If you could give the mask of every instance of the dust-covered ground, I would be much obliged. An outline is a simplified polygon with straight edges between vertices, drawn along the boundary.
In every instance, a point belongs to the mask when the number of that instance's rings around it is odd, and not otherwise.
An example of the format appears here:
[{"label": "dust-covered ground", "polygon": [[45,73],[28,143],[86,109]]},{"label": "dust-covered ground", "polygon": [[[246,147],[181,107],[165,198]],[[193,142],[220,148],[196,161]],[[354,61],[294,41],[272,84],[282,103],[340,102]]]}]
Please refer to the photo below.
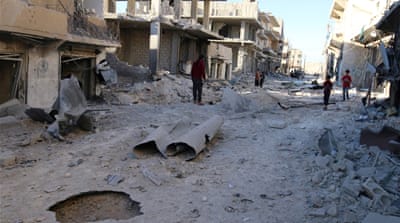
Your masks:
[{"label": "dust-covered ground", "polygon": [[[201,106],[191,103],[190,92],[191,83],[189,79],[170,77],[170,81],[180,83],[160,93],[153,89],[160,89],[163,83],[157,82],[140,85],[138,89],[116,95],[123,103],[93,103],[88,109],[98,109],[92,113],[95,118],[96,131],[90,132],[75,130],[62,141],[41,137],[46,125],[26,119],[8,125],[2,124],[0,132],[2,166],[0,174],[0,223],[57,222],[55,212],[48,210],[55,204],[76,195],[87,192],[106,191],[123,192],[140,205],[140,215],[126,219],[118,218],[120,206],[107,199],[87,209],[86,216],[65,222],[163,222],[168,223],[207,222],[226,223],[253,222],[278,223],[315,222],[361,222],[369,212],[377,212],[382,214],[399,215],[399,161],[397,157],[376,147],[359,146],[360,130],[366,127],[378,129],[385,124],[395,127],[400,127],[399,117],[355,121],[360,115],[362,105],[359,96],[353,92],[350,101],[341,102],[341,91],[334,92],[328,110],[323,112],[322,105],[314,104],[322,101],[322,90],[303,89],[289,90],[286,82],[274,77],[268,77],[263,88],[252,87],[252,78],[244,78],[234,85],[209,83],[205,89],[205,105]],[[174,123],[188,117],[192,122],[200,124],[214,115],[224,116],[224,123],[212,143],[194,161],[185,161],[179,157],[164,158],[158,153],[142,158],[135,156],[132,148],[160,125]],[[337,146],[334,154],[322,157],[318,142],[327,129],[331,129]],[[244,107],[240,107],[230,98],[223,98],[223,87],[233,88],[240,98],[252,101]],[[366,184],[371,180],[385,188],[381,194],[389,196],[382,201],[374,194],[369,193]],[[112,217],[101,217],[102,206],[106,206]],[[358,170],[369,167],[376,168],[365,174]],[[391,187],[378,180],[383,174]],[[282,109],[277,102],[294,108]],[[106,177],[115,177],[115,181],[109,184]],[[357,185],[352,188],[346,184]],[[71,205],[80,205],[73,201]]]}]

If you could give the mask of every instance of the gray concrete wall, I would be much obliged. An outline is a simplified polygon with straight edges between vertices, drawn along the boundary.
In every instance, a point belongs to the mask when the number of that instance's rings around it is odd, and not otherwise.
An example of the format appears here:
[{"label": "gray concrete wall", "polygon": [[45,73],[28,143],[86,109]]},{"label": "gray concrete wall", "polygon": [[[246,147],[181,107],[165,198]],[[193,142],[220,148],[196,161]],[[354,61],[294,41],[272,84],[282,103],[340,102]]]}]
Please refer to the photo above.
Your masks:
[{"label": "gray concrete wall", "polygon": [[352,43],[344,43],[343,52],[343,58],[341,66],[339,72],[339,79],[340,79],[346,69],[350,69],[351,75],[353,79],[353,86],[360,87],[365,87],[367,86],[363,86],[366,64],[369,59],[369,53],[368,49],[354,44]]},{"label": "gray concrete wall", "polygon": [[47,48],[43,47],[36,47],[30,49],[28,54],[29,60],[28,70],[27,85],[27,104],[33,107],[50,108],[56,99],[58,95],[59,81],[59,52],[55,48],[51,47]]},{"label": "gray concrete wall", "polygon": [[118,51],[118,56],[122,61],[126,61],[131,65],[142,65],[149,66],[149,29],[137,30],[139,29],[121,29],[121,42],[122,48]]},{"label": "gray concrete wall", "polygon": [[159,60],[160,58],[160,69],[167,70],[171,70],[171,66],[174,64],[171,64],[172,60],[172,56],[173,56],[171,52],[172,52],[172,32],[167,30],[164,30],[161,35],[160,46],[160,52],[159,50],[160,55]]}]

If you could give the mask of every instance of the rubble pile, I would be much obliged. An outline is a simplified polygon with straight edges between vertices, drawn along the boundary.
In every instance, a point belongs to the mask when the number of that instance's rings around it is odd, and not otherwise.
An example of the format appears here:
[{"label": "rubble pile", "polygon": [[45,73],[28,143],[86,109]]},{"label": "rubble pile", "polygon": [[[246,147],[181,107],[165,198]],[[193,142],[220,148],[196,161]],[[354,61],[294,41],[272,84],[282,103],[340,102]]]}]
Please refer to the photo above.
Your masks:
[{"label": "rubble pile", "polygon": [[[397,158],[390,153],[374,146],[359,145],[355,143],[350,143],[345,146],[340,144],[333,134],[323,134],[323,137],[329,137],[329,140],[320,140],[319,144],[320,150],[319,155],[311,157],[309,171],[312,176],[310,180],[314,192],[308,196],[309,212],[310,219],[317,217],[325,220],[320,222],[331,222],[332,219],[340,219],[340,222],[361,222],[363,217],[371,213],[379,213],[386,216],[400,216],[400,164]],[[325,148],[337,149],[337,153],[327,153]],[[321,145],[321,141],[326,141],[325,145]]]},{"label": "rubble pile", "polygon": [[120,61],[116,55],[111,53],[107,53],[106,55],[106,59],[111,68],[115,70],[118,74],[118,77],[121,83],[128,83],[132,85],[138,82],[151,81],[151,77],[149,68],[142,65],[133,66],[128,64],[128,63]]},{"label": "rubble pile", "polygon": [[[164,74],[160,80],[156,81],[149,81],[137,82],[132,85],[128,83],[124,83],[120,82],[119,86],[104,88],[102,92],[104,100],[110,104],[119,105],[128,105],[141,103],[154,104],[167,104],[179,102],[186,103],[191,102],[193,97],[192,94],[192,82],[189,77],[178,75],[172,75]],[[226,82],[214,81],[206,81],[203,87],[203,99],[204,103],[213,104],[221,100],[222,95],[221,88],[228,85]]]}]

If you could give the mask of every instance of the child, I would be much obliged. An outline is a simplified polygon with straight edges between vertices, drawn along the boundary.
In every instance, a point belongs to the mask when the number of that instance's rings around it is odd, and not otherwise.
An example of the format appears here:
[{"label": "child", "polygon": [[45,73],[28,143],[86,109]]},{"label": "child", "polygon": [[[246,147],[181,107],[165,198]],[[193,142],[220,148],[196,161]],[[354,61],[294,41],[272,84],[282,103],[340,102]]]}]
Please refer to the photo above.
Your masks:
[{"label": "child", "polygon": [[333,85],[331,81],[330,80],[330,76],[328,75],[327,74],[325,82],[323,83],[324,95],[324,110],[327,110],[327,106],[328,106],[329,99]]}]

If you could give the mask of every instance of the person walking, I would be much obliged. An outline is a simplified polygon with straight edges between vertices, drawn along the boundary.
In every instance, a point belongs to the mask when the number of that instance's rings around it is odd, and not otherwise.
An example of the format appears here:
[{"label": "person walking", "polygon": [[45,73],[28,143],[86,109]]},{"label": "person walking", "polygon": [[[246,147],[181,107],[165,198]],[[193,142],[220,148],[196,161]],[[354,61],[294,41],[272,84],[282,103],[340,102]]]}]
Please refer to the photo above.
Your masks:
[{"label": "person walking", "polygon": [[324,108],[322,109],[327,110],[327,107],[329,103],[329,100],[332,88],[333,88],[333,84],[330,79],[330,76],[328,75],[327,74],[325,82],[323,84],[324,101]]},{"label": "person walking", "polygon": [[350,72],[348,69],[345,71],[345,75],[343,75],[341,79],[342,85],[343,101],[347,100],[345,99],[349,100],[349,90],[351,86],[352,80],[351,75],[350,77]]},{"label": "person walking", "polygon": [[199,105],[203,105],[202,100],[202,90],[203,82],[206,78],[205,68],[204,55],[201,54],[197,60],[192,64],[191,74],[193,85],[193,101],[194,103]]},{"label": "person walking", "polygon": [[258,69],[255,74],[255,85],[257,88],[260,84],[261,77],[261,73]]},{"label": "person walking", "polygon": [[264,83],[265,76],[263,72],[260,72],[260,79],[259,84],[261,89],[263,87],[263,83]]}]

